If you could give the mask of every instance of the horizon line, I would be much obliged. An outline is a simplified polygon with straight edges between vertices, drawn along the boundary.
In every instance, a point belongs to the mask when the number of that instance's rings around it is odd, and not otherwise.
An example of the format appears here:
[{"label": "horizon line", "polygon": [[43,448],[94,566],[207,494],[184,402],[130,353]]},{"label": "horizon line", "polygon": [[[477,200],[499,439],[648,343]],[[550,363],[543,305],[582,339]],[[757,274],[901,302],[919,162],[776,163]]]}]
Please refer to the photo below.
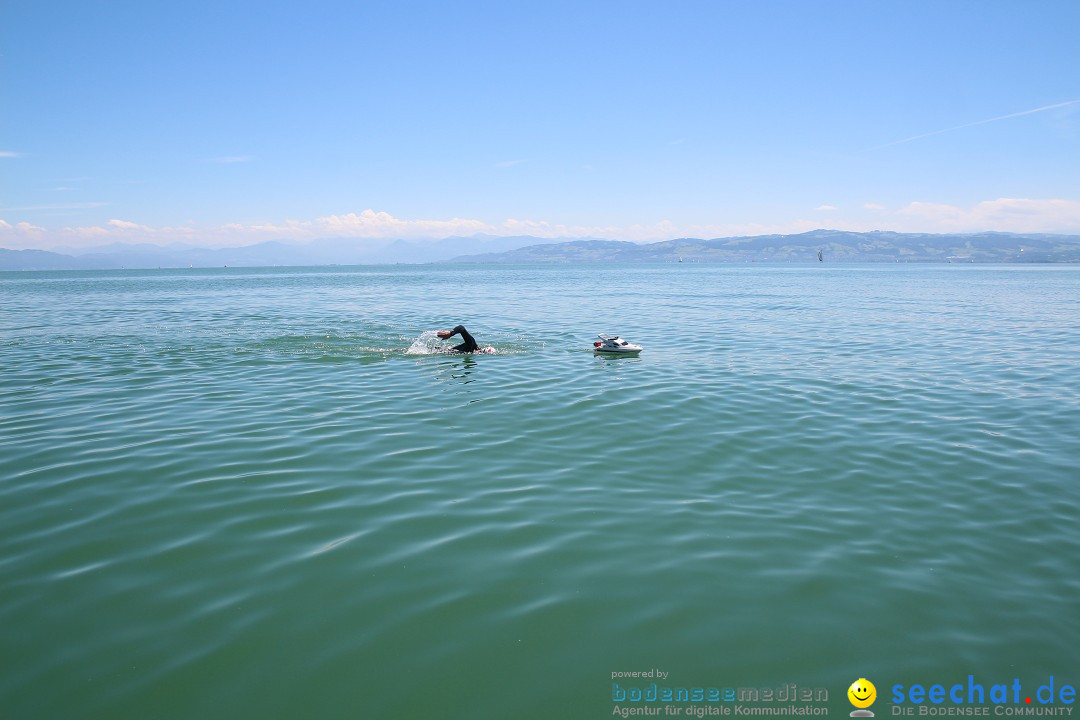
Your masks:
[{"label": "horizon line", "polygon": [[[575,236],[571,235],[548,237],[532,235],[510,235],[502,236],[485,233],[476,233],[472,235],[454,235],[442,237],[426,236],[380,238],[392,242],[427,242],[433,244],[452,239],[468,239],[482,237],[497,239],[512,237],[531,238],[544,241],[536,244],[559,244],[565,242],[593,241],[629,243],[637,245],[647,245],[686,240],[706,241],[772,237],[784,238],[804,236],[816,233],[833,233],[847,235],[888,234],[907,236],[967,237],[985,235],[999,235],[1019,237],[1042,237],[1073,238],[1080,242],[1080,233],[1058,232],[1022,232],[985,229],[965,232],[920,232],[879,229],[861,231],[836,229],[823,227],[796,233],[764,233],[756,235],[736,235],[705,237],[676,236],[658,240],[633,241],[602,237]],[[77,257],[107,248],[149,246],[166,250],[181,244],[180,251],[215,251],[244,249],[272,243],[298,248],[308,246],[323,240],[337,239],[331,235],[302,242],[291,242],[281,239],[270,239],[241,245],[207,246],[186,245],[176,241],[162,245],[148,240],[132,242],[114,241],[102,245],[88,246],[77,255],[69,254],[81,248],[59,245],[56,249],[32,248],[15,249],[0,245],[0,250],[11,252],[43,252],[72,257]]]}]

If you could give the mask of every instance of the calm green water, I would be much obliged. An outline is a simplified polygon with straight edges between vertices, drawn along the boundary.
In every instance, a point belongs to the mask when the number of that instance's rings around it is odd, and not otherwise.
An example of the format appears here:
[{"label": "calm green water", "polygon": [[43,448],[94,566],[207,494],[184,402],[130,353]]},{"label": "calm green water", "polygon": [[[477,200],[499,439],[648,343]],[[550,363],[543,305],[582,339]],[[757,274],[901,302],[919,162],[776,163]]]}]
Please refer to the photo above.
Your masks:
[{"label": "calm green water", "polygon": [[[827,686],[830,717],[847,717],[846,686],[863,676],[878,684],[878,717],[887,717],[890,685],[955,681],[1080,683],[1080,272],[1072,267],[683,266],[409,267],[1,274],[0,279],[0,717],[17,718],[611,718],[613,672],[661,668],[673,686]],[[467,357],[428,353],[430,331],[462,322],[498,355]],[[638,359],[596,357],[589,350],[595,332],[616,331],[646,347]]]}]

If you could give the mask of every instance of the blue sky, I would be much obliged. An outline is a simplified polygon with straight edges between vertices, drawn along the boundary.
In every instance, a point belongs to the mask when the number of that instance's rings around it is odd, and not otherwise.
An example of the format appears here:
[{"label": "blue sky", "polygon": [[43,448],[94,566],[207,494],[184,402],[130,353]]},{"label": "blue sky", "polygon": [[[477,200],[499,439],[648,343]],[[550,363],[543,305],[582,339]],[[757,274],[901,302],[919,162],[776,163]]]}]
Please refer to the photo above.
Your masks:
[{"label": "blue sky", "polygon": [[1080,1],[1000,2],[467,2],[67,2],[0,0],[0,247],[78,247],[118,241],[218,245],[277,239],[301,242],[324,236],[369,237],[475,234],[590,235],[632,240],[798,231],[820,227],[941,232],[979,230],[1080,232]]}]

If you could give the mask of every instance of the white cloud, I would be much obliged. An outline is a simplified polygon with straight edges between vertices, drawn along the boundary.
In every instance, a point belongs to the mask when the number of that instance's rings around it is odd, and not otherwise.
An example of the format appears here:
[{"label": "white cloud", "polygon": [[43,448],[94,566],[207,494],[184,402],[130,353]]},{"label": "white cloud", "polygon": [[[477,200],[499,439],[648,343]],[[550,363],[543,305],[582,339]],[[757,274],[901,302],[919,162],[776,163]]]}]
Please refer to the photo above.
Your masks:
[{"label": "white cloud", "polygon": [[972,232],[983,231],[1036,232],[1058,233],[1065,232],[1080,232],[1080,201],[1065,199],[999,198],[981,202],[967,209],[953,205],[914,201],[897,212],[900,217],[922,225],[930,232]]},{"label": "white cloud", "polygon": [[838,210],[839,209],[835,206],[827,204],[823,204],[814,209],[817,211],[822,211],[829,212]]},{"label": "white cloud", "polygon": [[106,223],[111,227],[121,231],[132,231],[153,232],[153,229],[147,226],[128,221],[115,219],[111,219]]},{"label": "white cloud", "polygon": [[792,234],[825,227],[838,230],[865,231],[878,229],[917,232],[969,232],[990,230],[1024,232],[1080,233],[1080,200],[998,198],[967,207],[923,201],[913,202],[894,212],[876,205],[873,220],[847,218],[833,206],[822,206],[818,209],[830,212],[828,219],[796,218],[768,224],[747,222],[693,224],[664,220],[649,224],[609,225],[567,224],[535,219],[508,218],[498,223],[466,218],[432,219],[407,219],[371,209],[362,212],[328,215],[312,219],[257,223],[234,223],[213,227],[198,227],[194,225],[151,227],[127,220],[112,219],[102,224],[48,229],[23,222],[13,224],[0,219],[0,238],[3,247],[84,247],[115,241],[137,240],[159,244],[182,243],[207,247],[246,245],[268,240],[302,243],[329,237],[351,238],[359,242],[401,238],[440,238],[456,235],[531,235],[548,238],[588,236],[642,242],[687,237],[706,238],[771,234]]},{"label": "white cloud", "polygon": [[21,153],[13,151],[8,151],[0,150],[0,158],[10,158],[21,157],[22,155]]},{"label": "white cloud", "polygon": [[864,209],[875,211],[881,211],[886,209],[885,206],[875,203],[866,203],[863,205]]},{"label": "white cloud", "polygon": [[105,228],[98,226],[72,227],[64,228],[61,232],[67,235],[71,235],[80,238],[102,238],[110,235],[110,231]]},{"label": "white cloud", "polygon": [[520,160],[515,160],[503,161],[494,163],[493,167],[503,169],[512,167],[523,164],[527,162],[527,160]]},{"label": "white cloud", "polygon": [[461,234],[472,234],[491,231],[492,226],[482,221],[458,218],[446,220],[405,220],[397,218],[385,212],[379,212],[369,209],[358,214],[332,215],[319,218],[309,222],[293,223],[287,226],[291,229],[300,231],[310,237],[334,234],[358,237],[383,238],[396,237],[416,237],[429,236],[442,237]]},{"label": "white cloud", "polygon": [[46,229],[27,222],[18,222],[13,225],[0,218],[0,240],[7,246],[13,246],[17,248],[28,247],[36,247],[47,233]]}]

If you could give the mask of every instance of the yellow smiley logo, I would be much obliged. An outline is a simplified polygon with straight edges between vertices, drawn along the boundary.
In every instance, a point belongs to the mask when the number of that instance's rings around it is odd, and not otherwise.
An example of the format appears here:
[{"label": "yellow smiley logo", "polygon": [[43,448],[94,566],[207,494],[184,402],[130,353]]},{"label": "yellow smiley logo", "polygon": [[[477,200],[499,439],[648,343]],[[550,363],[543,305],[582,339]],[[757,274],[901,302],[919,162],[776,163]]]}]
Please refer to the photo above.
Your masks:
[{"label": "yellow smiley logo", "polygon": [[876,688],[871,682],[864,678],[861,678],[851,684],[848,690],[848,697],[851,703],[857,708],[863,709],[868,707],[873,704],[876,699]]}]

